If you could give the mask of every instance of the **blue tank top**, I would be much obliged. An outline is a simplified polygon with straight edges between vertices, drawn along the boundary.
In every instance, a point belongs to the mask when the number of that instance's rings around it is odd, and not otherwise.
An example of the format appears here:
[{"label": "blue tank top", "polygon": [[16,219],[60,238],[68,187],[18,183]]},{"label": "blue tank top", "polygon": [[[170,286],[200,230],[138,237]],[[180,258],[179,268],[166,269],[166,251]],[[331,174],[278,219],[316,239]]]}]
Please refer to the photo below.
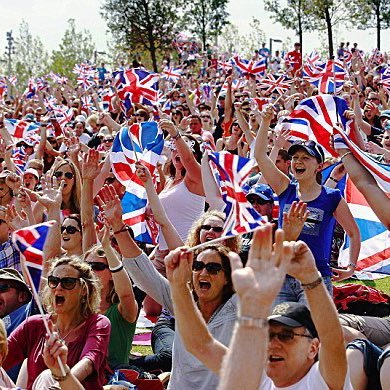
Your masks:
[{"label": "blue tank top", "polygon": [[[323,185],[320,195],[315,199],[307,203],[307,209],[310,213],[308,218],[305,223],[302,231],[298,239],[303,241],[308,245],[312,252],[316,261],[317,268],[323,276],[332,276],[329,263],[331,252],[333,233],[336,221],[333,215],[342,197],[339,189],[332,189]],[[287,212],[290,208],[293,201],[300,201],[297,195],[298,183],[290,183],[286,190],[279,195],[279,226],[282,226],[283,218],[283,212]]]}]

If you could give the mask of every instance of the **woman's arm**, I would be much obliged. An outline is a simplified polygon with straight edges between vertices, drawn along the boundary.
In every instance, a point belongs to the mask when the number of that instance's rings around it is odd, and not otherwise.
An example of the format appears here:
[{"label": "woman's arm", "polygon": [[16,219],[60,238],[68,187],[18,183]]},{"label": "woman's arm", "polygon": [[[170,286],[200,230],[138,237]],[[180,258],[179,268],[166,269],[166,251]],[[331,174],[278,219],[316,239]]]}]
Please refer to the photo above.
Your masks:
[{"label": "woman's arm", "polygon": [[138,311],[138,305],[135,299],[131,281],[120,260],[117,256],[111,245],[110,238],[109,228],[105,225],[101,241],[107,260],[110,270],[118,270],[114,272],[111,271],[112,280],[119,299],[118,311],[127,322],[132,323],[136,322]]},{"label": "woman's arm", "polygon": [[288,177],[278,169],[274,163],[267,154],[268,136],[267,138],[268,131],[273,115],[273,106],[268,106],[260,124],[260,117],[259,113],[255,116],[261,126],[256,137],[255,150],[255,157],[265,180],[272,188],[277,195],[281,194],[288,186],[290,181]]},{"label": "woman's arm", "polygon": [[240,103],[235,103],[235,104],[237,119],[239,125],[244,134],[248,144],[251,145],[255,138],[253,136],[248,123],[245,118],[242,112]]},{"label": "woman's arm", "polygon": [[137,169],[136,172],[137,175],[144,185],[147,193],[147,197],[154,216],[157,222],[160,226],[163,234],[168,246],[168,249],[172,250],[176,248],[184,245],[184,244],[176,230],[167,216],[164,208],[158,196],[155,188],[153,184],[152,178],[149,171],[142,163],[139,162],[135,164]]},{"label": "woman's arm", "polygon": [[208,154],[204,152],[201,163],[202,181],[204,184],[204,189],[206,198],[206,202],[209,204],[210,210],[223,210],[225,207],[225,203],[223,200],[219,189],[211,171],[208,161]]}]

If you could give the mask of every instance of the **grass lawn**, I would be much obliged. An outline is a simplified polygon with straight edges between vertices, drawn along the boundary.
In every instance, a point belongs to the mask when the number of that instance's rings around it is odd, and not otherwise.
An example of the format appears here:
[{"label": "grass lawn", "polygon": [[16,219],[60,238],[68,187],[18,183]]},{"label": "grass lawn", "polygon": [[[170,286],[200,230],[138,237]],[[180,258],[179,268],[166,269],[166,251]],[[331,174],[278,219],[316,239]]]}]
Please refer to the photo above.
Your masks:
[{"label": "grass lawn", "polygon": [[[368,286],[373,287],[377,289],[382,291],[387,294],[390,295],[390,277],[385,278],[372,281],[371,280],[363,281],[352,279],[348,279],[341,282],[335,282],[336,285],[340,285],[348,283],[353,283],[364,284]],[[152,350],[150,346],[133,346],[132,349],[133,354],[135,352],[139,353],[143,355],[147,355],[152,353]]]},{"label": "grass lawn", "polygon": [[390,277],[374,280],[367,280],[363,281],[352,279],[348,279],[341,282],[335,282],[335,285],[340,285],[348,283],[352,283],[363,284],[377,289],[382,291],[387,294],[390,295]]}]

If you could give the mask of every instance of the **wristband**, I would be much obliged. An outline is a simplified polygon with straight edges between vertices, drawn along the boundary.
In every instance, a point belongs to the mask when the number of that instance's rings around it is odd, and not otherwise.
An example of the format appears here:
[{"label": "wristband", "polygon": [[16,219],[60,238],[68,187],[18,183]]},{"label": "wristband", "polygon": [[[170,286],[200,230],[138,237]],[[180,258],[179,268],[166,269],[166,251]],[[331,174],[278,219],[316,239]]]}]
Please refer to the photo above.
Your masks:
[{"label": "wristband", "polygon": [[123,232],[128,231],[128,227],[129,229],[128,225],[124,224],[121,229],[114,232],[112,233],[115,235]]},{"label": "wristband", "polygon": [[329,177],[329,180],[331,180],[335,182],[336,183],[340,182],[332,177]]},{"label": "wristband", "polygon": [[112,268],[109,267],[110,272],[112,273],[116,273],[121,271],[122,269],[123,271],[124,266],[123,268],[123,263],[122,263],[116,267]]},{"label": "wristband", "polygon": [[241,316],[237,318],[237,320],[239,325],[247,327],[256,328],[262,329],[267,327],[268,325],[268,319],[260,318],[254,318],[245,316]]},{"label": "wristband", "polygon": [[181,138],[181,134],[178,130],[177,133],[174,137],[173,135],[172,138],[173,140],[177,140],[177,139]]},{"label": "wristband", "polygon": [[68,365],[65,365],[65,375],[63,376],[58,376],[52,373],[51,374],[52,378],[57,381],[60,382],[64,381],[67,377],[70,372],[70,369]]},{"label": "wristband", "polygon": [[353,154],[351,153],[353,152],[349,151],[347,152],[340,157],[341,161],[342,161],[344,157],[350,154]]},{"label": "wristband", "polygon": [[305,284],[301,284],[302,288],[305,290],[311,290],[315,288],[323,282],[323,280],[322,276],[319,276],[316,280],[310,283]]}]

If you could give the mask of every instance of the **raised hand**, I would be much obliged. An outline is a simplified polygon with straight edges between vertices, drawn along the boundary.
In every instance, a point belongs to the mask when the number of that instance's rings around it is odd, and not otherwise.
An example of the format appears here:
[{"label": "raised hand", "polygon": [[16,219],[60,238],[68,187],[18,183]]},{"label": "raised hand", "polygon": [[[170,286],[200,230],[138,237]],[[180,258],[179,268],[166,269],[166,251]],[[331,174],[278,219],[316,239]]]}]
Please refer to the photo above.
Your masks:
[{"label": "raised hand", "polygon": [[290,130],[288,129],[282,128],[278,133],[275,139],[275,146],[281,149],[283,148],[290,137]]},{"label": "raised hand", "polygon": [[81,165],[81,173],[83,180],[93,180],[98,176],[101,171],[103,164],[104,163],[99,163],[99,153],[97,150],[93,149],[89,149],[87,154],[84,155],[83,161]]},{"label": "raised hand", "polygon": [[266,315],[265,308],[269,309],[276,296],[280,290],[286,275],[286,271],[291,261],[293,254],[293,243],[283,242],[284,238],[284,231],[278,230],[275,234],[275,243],[273,249],[272,242],[272,224],[266,224],[254,233],[253,243],[250,250],[247,264],[244,269],[238,254],[232,253],[229,254],[232,270],[232,278],[234,287],[240,298],[241,315],[249,316],[254,318],[258,318]]},{"label": "raised hand", "polygon": [[149,171],[141,162],[138,162],[135,164],[136,168],[136,174],[141,181],[145,184],[148,183],[150,184],[152,181],[152,177]]},{"label": "raised hand", "polygon": [[36,192],[27,189],[23,189],[31,196],[31,194],[36,197],[37,201],[49,210],[50,209],[60,209],[62,201],[62,191],[64,187],[65,183],[63,180],[59,183],[58,179],[54,176],[47,172],[41,179],[42,191],[42,196]]},{"label": "raised hand", "polygon": [[187,251],[185,247],[181,247],[176,249],[172,251],[166,256],[164,260],[166,268],[166,272],[167,278],[173,287],[180,287],[182,288],[187,286],[188,282],[190,282],[192,277],[192,271],[191,271],[193,259],[193,253],[188,251]]},{"label": "raised hand", "polygon": [[12,190],[15,191],[19,189],[21,185],[21,178],[15,173],[9,173],[6,178],[5,181],[6,185]]},{"label": "raised hand", "polygon": [[106,222],[116,231],[123,227],[122,216],[123,213],[121,203],[119,197],[116,192],[114,187],[111,185],[108,186],[106,184],[100,191],[98,197],[97,195],[97,200],[103,212]]},{"label": "raised hand", "polygon": [[161,129],[166,131],[172,136],[176,136],[178,131],[174,123],[169,120],[161,120],[159,123],[159,125]]},{"label": "raised hand", "polygon": [[79,140],[74,134],[71,134],[69,138],[66,138],[64,142],[67,147],[69,154],[70,158],[74,161],[78,161],[78,157],[81,149],[80,141]]},{"label": "raised hand", "polygon": [[307,203],[300,201],[298,202],[294,201],[291,206],[288,212],[283,212],[283,229],[285,233],[285,239],[291,241],[295,241],[299,236],[303,228],[304,224],[308,217],[310,213],[307,209]]},{"label": "raised hand", "polygon": [[10,228],[14,231],[29,226],[29,222],[28,222],[26,213],[22,210],[20,214],[16,211],[15,205],[11,205],[7,207],[7,208],[5,217],[6,221]]}]

